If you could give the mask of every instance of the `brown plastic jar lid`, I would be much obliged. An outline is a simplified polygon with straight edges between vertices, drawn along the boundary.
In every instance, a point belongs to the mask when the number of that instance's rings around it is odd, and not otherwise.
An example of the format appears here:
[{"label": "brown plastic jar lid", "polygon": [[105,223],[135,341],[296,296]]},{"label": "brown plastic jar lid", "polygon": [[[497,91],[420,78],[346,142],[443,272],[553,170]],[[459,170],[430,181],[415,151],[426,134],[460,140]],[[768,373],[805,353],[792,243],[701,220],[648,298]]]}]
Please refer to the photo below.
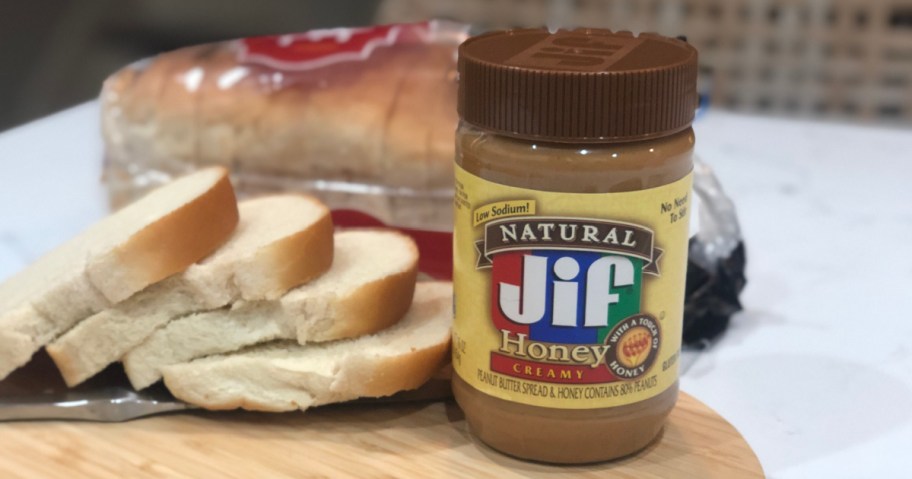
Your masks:
[{"label": "brown plastic jar lid", "polygon": [[697,50],[686,42],[653,34],[634,36],[630,33],[596,29],[563,30],[553,33],[543,29],[519,29],[488,33],[468,39],[460,46],[458,66],[460,76],[458,110],[463,120],[477,127],[513,137],[570,143],[628,141],[668,135],[689,127],[699,100],[696,89],[697,67]]}]

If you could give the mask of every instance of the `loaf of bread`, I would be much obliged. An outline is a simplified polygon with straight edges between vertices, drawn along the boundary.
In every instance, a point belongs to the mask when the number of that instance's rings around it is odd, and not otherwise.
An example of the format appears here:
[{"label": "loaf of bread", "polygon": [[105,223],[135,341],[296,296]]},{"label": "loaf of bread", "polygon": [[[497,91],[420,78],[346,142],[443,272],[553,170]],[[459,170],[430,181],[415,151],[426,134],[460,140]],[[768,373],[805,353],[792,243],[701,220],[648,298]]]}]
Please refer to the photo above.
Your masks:
[{"label": "loaf of bread", "polygon": [[302,34],[244,39],[181,49],[130,65],[108,78],[101,91],[102,127],[105,145],[105,176],[114,206],[128,202],[145,188],[202,166],[221,165],[231,169],[240,196],[292,190],[316,193],[333,208],[350,207],[367,210],[387,222],[420,224],[435,220],[448,206],[452,184],[453,133],[456,126],[455,98],[456,94],[455,48],[465,36],[465,26],[439,22],[317,31]]},{"label": "loaf of bread", "polygon": [[162,367],[205,356],[236,351],[245,347],[278,339],[297,340],[300,344],[355,337],[376,332],[394,324],[402,318],[411,303],[416,281],[418,254],[414,243],[409,237],[393,231],[378,229],[341,231],[335,235],[335,258],[331,269],[315,281],[294,289],[277,301],[239,302],[230,308],[190,315],[177,319],[155,332],[123,358],[125,370],[134,388],[142,389],[159,380]]},{"label": "loaf of bread", "polygon": [[190,313],[220,308],[242,299],[253,301],[278,298],[287,291],[324,273],[333,262],[333,228],[328,209],[314,198],[300,195],[287,194],[248,200],[239,204],[240,220],[235,231],[226,244],[182,273],[143,290],[127,300],[85,319],[46,348],[69,386],[74,386],[94,375],[141,343],[150,335],[173,319]]},{"label": "loaf of bread", "polygon": [[88,316],[125,300],[144,288],[183,270],[213,252],[229,238],[238,221],[238,210],[233,190],[224,168],[208,168],[182,178],[152,192],[137,202],[100,221],[0,285],[0,380],[27,361],[37,350]]},{"label": "loaf of bread", "polygon": [[163,368],[164,383],[178,399],[209,409],[243,409],[275,412],[307,409],[314,406],[345,401],[362,397],[382,397],[421,386],[438,371],[448,358],[452,309],[452,285],[447,282],[431,283],[418,283],[412,305],[405,317],[394,326],[373,335],[321,344],[303,346],[291,341],[277,342],[253,347],[237,353],[213,356]]}]

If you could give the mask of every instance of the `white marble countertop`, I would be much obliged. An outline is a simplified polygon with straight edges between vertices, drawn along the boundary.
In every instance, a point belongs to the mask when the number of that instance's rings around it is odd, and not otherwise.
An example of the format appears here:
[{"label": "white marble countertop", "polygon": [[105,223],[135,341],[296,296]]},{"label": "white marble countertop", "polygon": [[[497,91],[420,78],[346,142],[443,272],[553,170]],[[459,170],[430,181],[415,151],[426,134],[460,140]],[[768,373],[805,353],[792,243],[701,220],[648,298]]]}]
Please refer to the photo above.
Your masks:
[{"label": "white marble countertop", "polygon": [[[682,389],[710,405],[737,427],[756,451],[768,476],[776,478],[814,478],[911,477],[912,469],[912,363],[912,283],[912,250],[904,242],[912,238],[912,206],[906,206],[912,181],[912,132],[908,131],[744,116],[712,111],[697,122],[698,153],[717,173],[738,207],[747,246],[749,283],[742,298],[746,311],[736,316],[723,339],[698,357],[682,377]],[[5,278],[55,245],[72,236],[106,212],[105,196],[99,183],[101,152],[96,103],[89,103],[0,134],[0,279]]]}]

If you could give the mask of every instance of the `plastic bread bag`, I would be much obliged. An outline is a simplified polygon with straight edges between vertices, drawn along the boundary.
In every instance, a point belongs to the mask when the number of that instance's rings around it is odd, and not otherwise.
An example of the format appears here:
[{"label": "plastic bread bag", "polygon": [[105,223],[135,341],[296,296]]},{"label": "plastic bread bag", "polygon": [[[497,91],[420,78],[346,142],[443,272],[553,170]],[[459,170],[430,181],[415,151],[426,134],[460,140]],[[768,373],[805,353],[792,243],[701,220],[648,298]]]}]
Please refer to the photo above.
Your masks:
[{"label": "plastic bread bag", "polygon": [[129,65],[106,79],[101,94],[102,126],[105,148],[104,176],[113,208],[120,207],[155,186],[201,166],[223,165],[229,168],[240,196],[287,190],[310,191],[337,209],[353,205],[387,223],[440,230],[448,229],[451,216],[436,214],[451,205],[453,136],[456,125],[456,48],[467,36],[468,26],[440,20],[413,24],[316,30],[304,33],[249,38],[183,48]]},{"label": "plastic bread bag", "polygon": [[691,219],[691,235],[689,247],[683,329],[683,341],[685,345],[698,348],[706,347],[726,329],[732,315],[742,309],[739,296],[746,284],[745,272],[746,254],[734,204],[724,192],[720,183],[708,165],[696,157],[694,167],[694,206]]},{"label": "plastic bread bag", "polygon": [[[426,277],[449,278],[452,272],[452,214],[454,135],[456,124],[456,48],[468,35],[469,25],[440,21],[414,24],[320,30],[297,34],[249,38],[184,48],[127,66],[106,80],[101,95],[105,158],[104,178],[114,208],[177,176],[205,165],[223,165],[230,168],[239,197],[283,191],[299,191],[317,195],[333,209],[334,224],[341,226],[393,226],[414,236],[421,252],[419,268]],[[733,206],[706,165],[698,162],[695,169],[694,234],[691,240],[684,325],[684,343],[700,345],[722,333],[731,314],[739,309],[738,294],[744,285],[744,251]]]}]

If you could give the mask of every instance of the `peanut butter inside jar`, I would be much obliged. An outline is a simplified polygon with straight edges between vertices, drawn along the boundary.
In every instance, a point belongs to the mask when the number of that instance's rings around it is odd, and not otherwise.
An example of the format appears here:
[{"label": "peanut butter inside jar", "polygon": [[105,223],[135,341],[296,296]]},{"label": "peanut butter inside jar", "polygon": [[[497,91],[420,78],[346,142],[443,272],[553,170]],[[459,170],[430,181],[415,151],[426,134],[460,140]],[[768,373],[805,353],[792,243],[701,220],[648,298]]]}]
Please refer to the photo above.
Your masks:
[{"label": "peanut butter inside jar", "polygon": [[[541,192],[596,195],[650,190],[679,182],[691,173],[694,135],[690,126],[697,103],[696,83],[697,51],[684,42],[655,35],[635,36],[603,30],[583,29],[553,33],[537,28],[488,33],[468,40],[459,49],[460,84],[456,163],[464,173],[495,184]],[[633,454],[656,439],[676,401],[678,391],[676,371],[670,385],[643,400],[609,408],[578,401],[571,407],[539,406],[482,392],[472,385],[475,376],[457,369],[453,379],[454,396],[463,410],[472,433],[490,447],[517,458],[553,463],[576,464],[609,460]],[[461,313],[458,301],[454,332],[454,366],[464,350],[480,347],[461,338],[477,328],[491,328],[489,321]],[[478,242],[478,237],[461,237],[457,224],[455,281],[457,297],[466,294],[462,284],[480,280],[460,270],[460,242]],[[661,280],[676,281],[674,301],[683,301],[683,275]],[[485,296],[462,300],[497,305]],[[663,367],[661,360],[650,368],[657,371]],[[483,290],[495,291],[488,279]],[[680,338],[667,344],[680,345]]]}]

